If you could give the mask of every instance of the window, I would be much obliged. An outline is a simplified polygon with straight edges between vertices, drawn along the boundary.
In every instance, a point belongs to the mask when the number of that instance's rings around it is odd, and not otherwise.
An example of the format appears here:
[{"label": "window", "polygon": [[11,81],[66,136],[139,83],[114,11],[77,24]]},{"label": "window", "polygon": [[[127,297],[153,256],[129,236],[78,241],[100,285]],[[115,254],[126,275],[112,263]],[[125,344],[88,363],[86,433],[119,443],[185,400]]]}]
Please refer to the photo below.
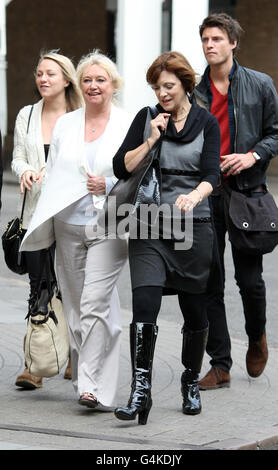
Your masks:
[{"label": "window", "polygon": [[210,14],[213,13],[222,13],[220,12],[226,13],[233,17],[235,17],[235,12],[237,0],[210,0],[209,3],[209,10]]}]

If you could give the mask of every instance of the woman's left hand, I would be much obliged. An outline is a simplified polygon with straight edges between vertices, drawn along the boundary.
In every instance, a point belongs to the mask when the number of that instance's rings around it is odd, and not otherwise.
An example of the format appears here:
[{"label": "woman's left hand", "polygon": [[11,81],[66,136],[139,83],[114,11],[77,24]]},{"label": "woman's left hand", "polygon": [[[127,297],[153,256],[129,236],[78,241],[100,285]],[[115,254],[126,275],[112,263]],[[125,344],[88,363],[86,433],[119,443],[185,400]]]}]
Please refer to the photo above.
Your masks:
[{"label": "woman's left hand", "polygon": [[193,191],[188,194],[181,194],[177,199],[175,203],[175,206],[179,208],[182,212],[187,213],[191,211],[199,202],[200,197],[196,191]]},{"label": "woman's left hand", "polygon": [[102,176],[95,176],[91,174],[88,173],[87,188],[91,194],[98,195],[105,194],[106,190],[106,185],[105,178]]}]

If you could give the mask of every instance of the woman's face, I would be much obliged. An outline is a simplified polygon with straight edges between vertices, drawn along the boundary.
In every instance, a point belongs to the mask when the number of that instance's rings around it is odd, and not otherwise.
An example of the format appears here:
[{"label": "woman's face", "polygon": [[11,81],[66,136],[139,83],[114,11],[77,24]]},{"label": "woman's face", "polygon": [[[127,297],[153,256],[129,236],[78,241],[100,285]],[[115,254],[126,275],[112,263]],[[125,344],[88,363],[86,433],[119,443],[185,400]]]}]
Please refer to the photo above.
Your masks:
[{"label": "woman's face", "polygon": [[152,87],[155,92],[157,97],[160,104],[166,112],[175,112],[183,105],[186,98],[186,94],[181,82],[177,76],[174,73],[166,71],[162,71],[160,75],[156,84],[152,86]]},{"label": "woman's face", "polygon": [[40,62],[37,68],[36,75],[36,83],[38,90],[43,99],[53,98],[57,97],[62,94],[65,94],[65,88],[70,84],[65,78],[62,71],[61,67],[53,60],[49,59],[45,59]]},{"label": "woman's face", "polygon": [[96,64],[93,64],[84,71],[81,82],[81,88],[82,92],[86,105],[95,106],[104,106],[111,103],[112,98],[115,90],[111,79],[105,69],[100,66]]}]

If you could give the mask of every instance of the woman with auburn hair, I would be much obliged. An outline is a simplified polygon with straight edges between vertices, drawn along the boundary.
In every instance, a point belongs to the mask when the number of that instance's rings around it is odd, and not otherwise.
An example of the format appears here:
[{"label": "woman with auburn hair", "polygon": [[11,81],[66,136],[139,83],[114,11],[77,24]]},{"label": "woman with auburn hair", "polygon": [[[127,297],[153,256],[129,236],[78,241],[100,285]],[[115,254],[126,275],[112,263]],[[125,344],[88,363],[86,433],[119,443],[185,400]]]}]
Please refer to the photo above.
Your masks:
[{"label": "woman with auburn hair", "polygon": [[69,328],[73,386],[80,405],[99,410],[110,410],[115,408],[117,396],[120,352],[121,323],[120,308],[116,282],[127,257],[127,239],[102,237],[97,229],[98,213],[102,208],[107,195],[115,182],[112,166],[112,159],[123,140],[131,122],[131,117],[114,103],[122,82],[115,65],[108,57],[96,50],[81,59],[77,67],[77,74],[85,106],[60,118],[54,129],[46,171],[46,182],[42,191],[37,207],[22,245],[23,250],[33,250],[35,245],[39,248],[47,248],[56,240],[56,262],[58,278]]},{"label": "woman with auburn hair", "polygon": [[121,420],[134,420],[138,414],[139,424],[146,424],[152,404],[151,385],[153,358],[158,329],[156,322],[163,294],[177,294],[184,321],[182,347],[182,362],[184,369],[181,378],[184,414],[197,414],[201,412],[201,404],[198,386],[198,378],[205,349],[208,331],[208,323],[206,313],[206,290],[213,259],[214,238],[208,197],[217,183],[219,172],[220,135],[217,120],[207,111],[199,106],[191,96],[195,83],[195,73],[185,57],[181,54],[173,51],[160,55],[148,69],[146,77],[157,97],[156,116],[152,116],[148,107],[143,108],[136,116],[125,139],[113,160],[114,172],[118,178],[127,178],[145,158],[156,143],[162,138],[160,151],[161,183],[161,205],[168,205],[171,210],[173,227],[176,214],[180,215],[184,234],[184,242],[190,234],[186,232],[188,219],[193,222],[193,239],[191,245],[185,244],[183,249],[176,249],[176,241],[174,229],[171,233],[171,239],[164,237],[163,226],[163,215],[159,220],[159,239],[139,239],[131,238],[129,242],[129,256],[133,301],[133,318],[130,327],[130,345],[132,368],[132,384],[130,397],[126,407],[120,407],[115,410],[116,417]]}]

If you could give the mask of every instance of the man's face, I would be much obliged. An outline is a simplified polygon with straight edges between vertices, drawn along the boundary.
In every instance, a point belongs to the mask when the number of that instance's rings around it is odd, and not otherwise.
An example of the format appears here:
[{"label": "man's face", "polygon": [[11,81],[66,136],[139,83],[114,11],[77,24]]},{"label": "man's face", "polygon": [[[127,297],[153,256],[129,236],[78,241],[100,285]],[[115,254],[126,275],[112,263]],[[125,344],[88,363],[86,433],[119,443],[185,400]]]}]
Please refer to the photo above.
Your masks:
[{"label": "man's face", "polygon": [[232,60],[233,56],[233,49],[237,46],[237,41],[230,43],[227,32],[217,27],[210,27],[204,29],[202,36],[202,45],[205,56],[207,61],[209,65],[220,65]]}]

